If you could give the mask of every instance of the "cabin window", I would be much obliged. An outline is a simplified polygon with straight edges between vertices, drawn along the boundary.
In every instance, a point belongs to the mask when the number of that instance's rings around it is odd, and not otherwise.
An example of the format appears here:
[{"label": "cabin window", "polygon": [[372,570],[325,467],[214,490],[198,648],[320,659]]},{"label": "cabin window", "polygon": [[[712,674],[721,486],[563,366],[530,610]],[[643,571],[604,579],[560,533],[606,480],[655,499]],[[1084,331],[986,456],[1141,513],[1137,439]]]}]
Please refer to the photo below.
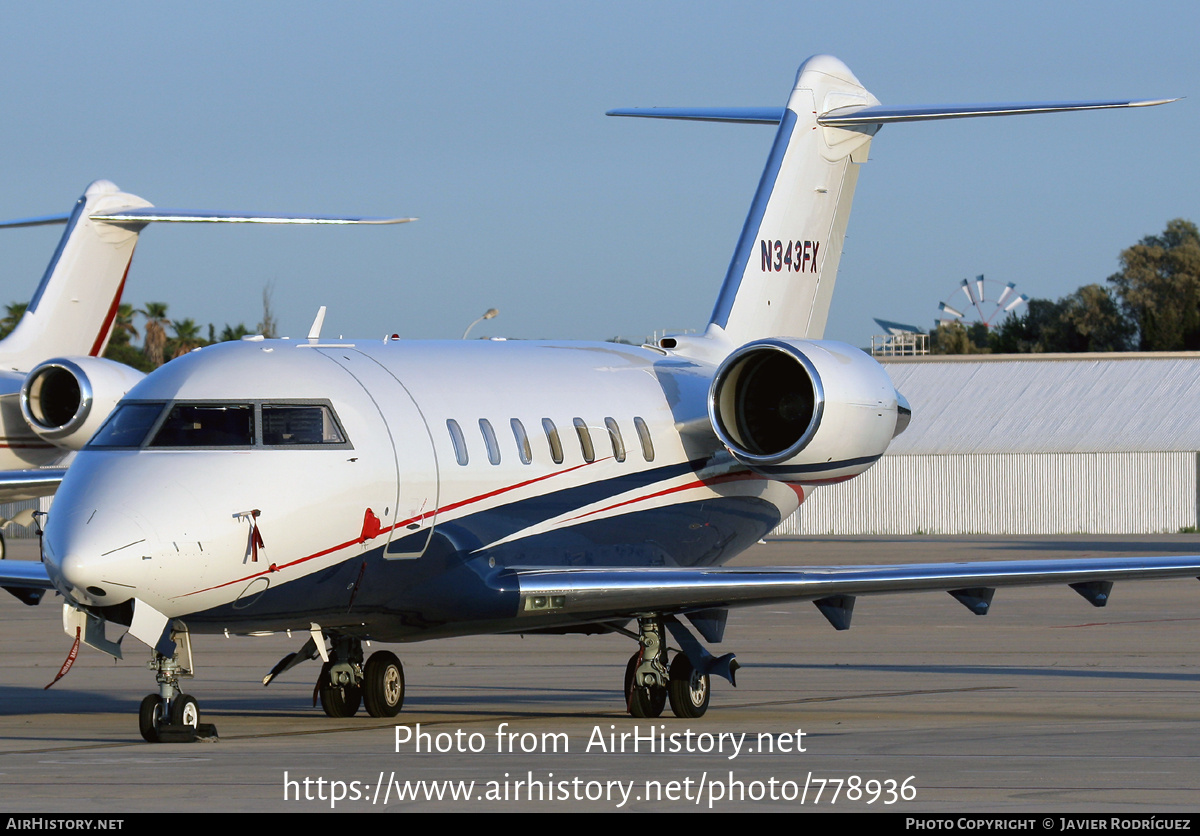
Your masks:
[{"label": "cabin window", "polygon": [[645,421],[640,417],[634,417],[634,423],[640,442],[645,461],[650,462],[654,460],[655,453],[653,444],[649,429]]},{"label": "cabin window", "polygon": [[267,446],[345,444],[345,438],[337,424],[329,407],[321,404],[263,404],[262,409],[262,443]]},{"label": "cabin window", "polygon": [[563,451],[556,427],[552,420],[548,418],[542,418],[542,425],[546,435],[552,459],[555,464],[561,464],[564,459]]},{"label": "cabin window", "polygon": [[493,465],[499,465],[501,460],[500,449],[492,426],[487,419],[480,419],[479,422],[480,429],[484,439],[489,461]]},{"label": "cabin window", "polygon": [[579,440],[584,461],[589,463],[595,461],[595,453],[589,430],[585,422],[581,418],[575,417],[573,421]]},{"label": "cabin window", "polygon": [[467,466],[469,459],[465,439],[458,423],[453,419],[447,419],[447,426],[454,449],[457,463],[462,466]]},{"label": "cabin window", "polygon": [[626,454],[625,448],[619,427],[616,421],[610,417],[605,417],[605,425],[608,430],[611,442],[614,457],[617,462],[625,462]]},{"label": "cabin window", "polygon": [[127,403],[119,405],[101,428],[88,443],[88,447],[119,448],[136,448],[141,446],[165,406],[165,401],[155,403]]},{"label": "cabin window", "polygon": [[254,444],[254,410],[252,404],[205,404],[175,403],[151,442],[150,447],[248,447]]},{"label": "cabin window", "polygon": [[523,464],[530,464],[532,460],[531,448],[530,443],[522,423],[518,418],[512,418],[510,423],[516,443],[519,457]]}]

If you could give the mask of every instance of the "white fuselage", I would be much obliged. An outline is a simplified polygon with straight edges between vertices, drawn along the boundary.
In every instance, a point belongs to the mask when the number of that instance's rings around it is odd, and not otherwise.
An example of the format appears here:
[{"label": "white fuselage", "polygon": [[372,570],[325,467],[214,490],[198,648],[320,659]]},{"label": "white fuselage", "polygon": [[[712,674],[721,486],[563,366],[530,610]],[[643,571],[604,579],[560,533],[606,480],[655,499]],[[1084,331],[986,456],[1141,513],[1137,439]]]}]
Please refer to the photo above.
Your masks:
[{"label": "white fuselage", "polygon": [[[156,424],[131,442],[82,450],[63,483],[46,527],[45,557],[53,579],[78,604],[106,608],[135,598],[200,630],[306,629],[313,617],[375,636],[450,631],[457,612],[464,622],[504,618],[475,599],[487,597],[487,575],[512,565],[675,566],[719,564],[754,542],[795,509],[804,490],[756,475],[714,451],[712,432],[679,431],[703,418],[713,366],[659,351],[611,344],[512,342],[335,342],[277,340],[217,345],[174,361],[139,384],[122,403],[162,408]],[[173,404],[242,413],[266,424],[277,409],[328,406],[342,434],[323,443],[268,443],[266,426],[252,430],[253,440],[240,446],[204,441],[190,448],[158,444]]]}]

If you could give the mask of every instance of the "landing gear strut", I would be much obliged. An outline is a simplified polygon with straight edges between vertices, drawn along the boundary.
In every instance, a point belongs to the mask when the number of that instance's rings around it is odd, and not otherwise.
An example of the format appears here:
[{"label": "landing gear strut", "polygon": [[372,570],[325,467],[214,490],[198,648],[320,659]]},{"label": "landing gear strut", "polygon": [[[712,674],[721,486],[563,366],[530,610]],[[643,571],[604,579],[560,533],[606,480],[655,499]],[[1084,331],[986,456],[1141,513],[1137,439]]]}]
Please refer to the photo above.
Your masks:
[{"label": "landing gear strut", "polygon": [[[668,701],[675,716],[687,719],[699,718],[707,712],[710,696],[710,670],[734,682],[733,675],[738,666],[731,653],[715,660],[674,616],[646,615],[638,618],[640,648],[626,664],[624,689],[628,713],[637,718],[658,718]],[[685,650],[677,652],[668,668],[664,627],[668,628]]]},{"label": "landing gear strut", "polygon": [[637,718],[656,718],[660,716],[667,701],[667,690],[668,674],[666,666],[667,653],[666,644],[663,639],[661,618],[655,616],[639,617],[639,642],[642,648],[629,659],[625,675],[625,692],[628,713]]},{"label": "landing gear strut", "polygon": [[160,693],[146,696],[139,706],[139,730],[143,739],[149,742],[192,742],[198,737],[217,737],[216,726],[201,723],[197,701],[192,696],[182,693],[179,684],[180,678],[191,678],[193,669],[189,632],[184,630],[171,632],[170,637],[176,646],[169,657],[156,649],[147,665],[155,673]]}]

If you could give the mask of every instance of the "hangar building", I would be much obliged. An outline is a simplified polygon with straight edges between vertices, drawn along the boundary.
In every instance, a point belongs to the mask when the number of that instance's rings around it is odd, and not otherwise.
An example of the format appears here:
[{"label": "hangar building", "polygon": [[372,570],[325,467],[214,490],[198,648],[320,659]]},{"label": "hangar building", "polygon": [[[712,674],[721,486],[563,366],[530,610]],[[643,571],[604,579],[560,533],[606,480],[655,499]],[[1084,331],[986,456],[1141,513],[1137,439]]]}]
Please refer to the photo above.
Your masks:
[{"label": "hangar building", "polygon": [[933,356],[883,360],[884,366],[913,409],[912,422],[873,469],[849,482],[817,489],[774,534],[1034,534],[1175,532],[1200,525],[1197,470],[1200,457],[1200,352]]}]

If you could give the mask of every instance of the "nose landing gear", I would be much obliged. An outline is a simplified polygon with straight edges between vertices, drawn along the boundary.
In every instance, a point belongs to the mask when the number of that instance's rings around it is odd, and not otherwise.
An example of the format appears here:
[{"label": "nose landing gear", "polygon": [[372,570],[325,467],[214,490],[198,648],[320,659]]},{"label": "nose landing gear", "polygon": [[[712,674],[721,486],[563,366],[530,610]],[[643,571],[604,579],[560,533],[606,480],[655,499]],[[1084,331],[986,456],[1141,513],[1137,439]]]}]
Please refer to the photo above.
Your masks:
[{"label": "nose landing gear", "polygon": [[147,695],[139,706],[139,732],[146,742],[192,742],[200,737],[218,737],[215,725],[200,723],[198,704],[194,697],[183,693],[179,686],[179,678],[190,678],[192,674],[192,657],[189,634],[185,631],[171,631],[170,638],[175,646],[170,656],[155,649],[147,667],[155,671],[160,693]]}]

